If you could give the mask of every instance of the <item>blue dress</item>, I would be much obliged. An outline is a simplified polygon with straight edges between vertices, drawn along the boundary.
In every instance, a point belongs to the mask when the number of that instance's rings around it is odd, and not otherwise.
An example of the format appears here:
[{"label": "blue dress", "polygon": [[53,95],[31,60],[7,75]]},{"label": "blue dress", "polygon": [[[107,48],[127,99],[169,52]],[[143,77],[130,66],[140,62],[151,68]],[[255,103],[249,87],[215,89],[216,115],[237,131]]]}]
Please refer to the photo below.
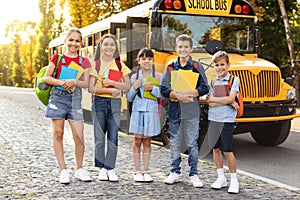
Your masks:
[{"label": "blue dress", "polygon": [[[141,96],[140,98],[137,94],[139,92],[133,88],[133,84],[136,79],[136,74],[132,75],[131,80],[131,87],[126,94],[128,101],[133,102],[132,111],[130,121],[129,132],[135,134],[140,134],[144,136],[148,136],[152,137],[160,134],[160,118],[158,114],[158,104],[157,100],[153,100],[148,98],[144,98],[143,94],[144,92],[144,79],[143,75],[141,71],[139,71],[139,77],[142,81],[142,86],[139,88]],[[159,87],[153,86],[151,94],[158,98],[162,98]],[[161,84],[162,76],[160,73],[155,73],[155,78],[159,78]]]}]

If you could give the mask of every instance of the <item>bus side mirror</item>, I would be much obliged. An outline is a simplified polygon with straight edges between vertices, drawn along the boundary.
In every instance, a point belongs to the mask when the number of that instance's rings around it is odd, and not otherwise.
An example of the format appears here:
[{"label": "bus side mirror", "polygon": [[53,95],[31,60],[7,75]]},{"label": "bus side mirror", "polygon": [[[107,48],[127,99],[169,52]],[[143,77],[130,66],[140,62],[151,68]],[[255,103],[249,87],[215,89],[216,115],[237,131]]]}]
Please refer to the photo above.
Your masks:
[{"label": "bus side mirror", "polygon": [[217,40],[212,40],[208,41],[205,45],[205,48],[208,53],[212,55],[219,51],[224,51],[225,48],[221,41]]},{"label": "bus side mirror", "polygon": [[161,20],[162,17],[160,12],[154,11],[153,11],[151,15],[151,21],[150,19],[151,25],[151,27],[161,27],[162,23],[161,25],[162,18]]}]

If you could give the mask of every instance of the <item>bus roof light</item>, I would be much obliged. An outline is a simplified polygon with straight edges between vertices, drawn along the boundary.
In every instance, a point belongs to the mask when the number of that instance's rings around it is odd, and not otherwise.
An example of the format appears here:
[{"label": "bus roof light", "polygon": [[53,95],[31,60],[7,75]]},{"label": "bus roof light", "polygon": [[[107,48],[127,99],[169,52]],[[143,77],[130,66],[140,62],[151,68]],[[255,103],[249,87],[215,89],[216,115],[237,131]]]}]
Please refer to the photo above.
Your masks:
[{"label": "bus roof light", "polygon": [[182,8],[181,7],[182,5],[180,0],[175,0],[173,3],[174,8],[178,10]]},{"label": "bus roof light", "polygon": [[173,0],[165,0],[164,4],[165,8],[170,9],[171,9],[173,4],[172,1]]},{"label": "bus roof light", "polygon": [[238,4],[239,5],[235,5],[234,10],[236,14],[240,14],[242,11],[242,6]]},{"label": "bus roof light", "polygon": [[249,14],[250,10],[249,6],[245,5],[243,7],[243,14]]}]

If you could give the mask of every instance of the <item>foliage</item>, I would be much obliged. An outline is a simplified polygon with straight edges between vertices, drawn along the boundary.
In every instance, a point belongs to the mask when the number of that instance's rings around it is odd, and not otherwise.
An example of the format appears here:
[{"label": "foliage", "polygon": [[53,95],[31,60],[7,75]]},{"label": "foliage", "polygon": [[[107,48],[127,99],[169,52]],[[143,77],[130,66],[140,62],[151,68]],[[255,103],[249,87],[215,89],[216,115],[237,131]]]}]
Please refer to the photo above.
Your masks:
[{"label": "foliage", "polygon": [[12,49],[10,45],[6,44],[2,44],[4,45],[0,45],[0,71],[2,74],[2,79],[0,83],[2,85],[9,85],[9,81],[10,79],[9,77],[11,73],[11,69],[9,69],[9,65],[10,67],[11,65]]},{"label": "foliage", "polygon": [[80,28],[91,24],[105,18],[118,13],[122,11],[130,8],[136,5],[146,2],[146,0],[130,0],[126,1],[116,0],[107,1],[99,0],[88,0],[90,1],[80,0],[75,1],[73,0],[61,0],[59,4],[64,5],[67,1],[70,8],[71,23],[70,26],[76,27]]},{"label": "foliage", "polygon": [[[285,27],[283,21],[278,3],[278,0],[267,0],[269,1],[261,0],[250,0],[255,4],[255,9],[258,13],[258,25],[260,32],[261,56],[262,57],[273,62],[278,66],[284,66],[290,63],[289,51],[287,45]],[[300,11],[295,0],[285,0],[285,5],[291,26],[291,30],[293,37],[295,45],[295,49],[299,51],[300,46],[299,43],[299,21]],[[282,71],[284,77],[291,76],[291,68],[284,68]],[[279,42],[273,42],[277,40]]]},{"label": "foliage", "polygon": [[70,9],[71,22],[71,26],[80,28],[91,24],[100,20],[100,16],[104,16],[108,14],[110,11],[112,14],[116,11],[113,10],[118,6],[115,1],[89,0],[91,1],[79,0],[77,1],[69,0],[68,1]]},{"label": "foliage", "polygon": [[42,19],[40,21],[38,25],[37,34],[37,42],[33,55],[33,67],[34,77],[35,77],[39,70],[44,66],[48,65],[49,59],[47,52],[48,45],[52,38],[53,33],[52,30],[51,32],[54,21],[54,15],[55,9],[54,4],[55,6],[55,0],[39,0],[39,9],[42,15]]},{"label": "foliage", "polygon": [[140,4],[142,3],[144,3],[150,0],[128,0],[126,1],[121,1],[119,2],[121,10],[123,11],[135,6]]}]

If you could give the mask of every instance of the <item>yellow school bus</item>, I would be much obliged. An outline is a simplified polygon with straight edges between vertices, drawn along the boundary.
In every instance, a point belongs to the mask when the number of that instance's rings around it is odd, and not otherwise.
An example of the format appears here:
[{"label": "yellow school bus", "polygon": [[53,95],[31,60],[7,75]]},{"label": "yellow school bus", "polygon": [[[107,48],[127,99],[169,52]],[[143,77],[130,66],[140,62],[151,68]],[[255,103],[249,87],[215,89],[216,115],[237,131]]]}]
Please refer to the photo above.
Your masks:
[{"label": "yellow school bus", "polygon": [[[121,58],[133,71],[136,65],[135,59],[138,51],[146,46],[154,50],[155,70],[163,74],[169,62],[177,57],[175,50],[175,38],[179,35],[184,33],[192,36],[194,49],[192,57],[203,65],[209,83],[216,75],[211,63],[211,52],[222,48],[229,54],[231,63],[230,73],[240,78],[240,89],[243,95],[244,105],[244,116],[236,119],[237,127],[234,134],[250,133],[256,142],[263,145],[278,145],[285,141],[289,134],[292,119],[300,116],[296,114],[296,104],[294,88],[284,80],[278,67],[265,59],[259,57],[260,53],[259,42],[259,31],[256,26],[256,17],[252,7],[246,0],[152,0],[80,29],[85,37],[85,46],[82,50],[82,55],[93,60],[95,49],[102,34],[109,33],[116,35]],[[207,113],[208,107],[204,97],[200,97],[199,104],[201,108],[200,135],[205,135],[207,128]],[[162,130],[160,135],[157,139],[166,144],[168,143],[168,115],[164,111],[162,117]],[[51,41],[49,45],[50,56],[55,53],[63,53],[63,36]],[[127,101],[123,98],[121,129],[126,132],[129,119],[129,109]],[[91,97],[85,90],[83,104],[85,114],[89,114],[91,107]]]}]

